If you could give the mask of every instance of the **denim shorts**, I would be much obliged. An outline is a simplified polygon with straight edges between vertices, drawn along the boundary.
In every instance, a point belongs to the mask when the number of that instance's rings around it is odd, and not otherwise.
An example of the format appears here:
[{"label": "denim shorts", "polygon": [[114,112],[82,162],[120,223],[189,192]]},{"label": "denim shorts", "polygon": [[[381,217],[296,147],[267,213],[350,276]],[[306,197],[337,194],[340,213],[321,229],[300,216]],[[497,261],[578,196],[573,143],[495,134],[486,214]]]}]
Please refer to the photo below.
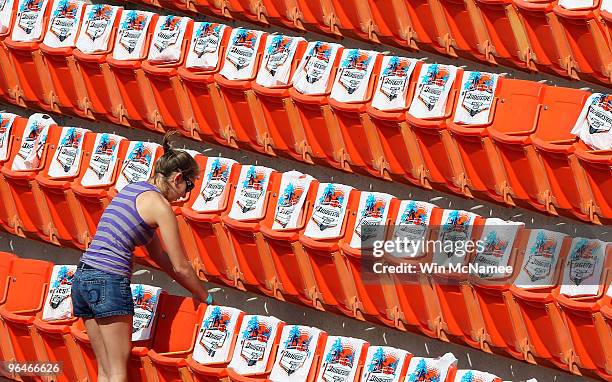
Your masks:
[{"label": "denim shorts", "polygon": [[74,276],[71,291],[71,297],[73,306],[74,316],[84,318],[99,318],[124,315],[134,315],[134,307],[130,285],[130,278],[126,276],[118,275],[87,267],[83,267],[81,262]]}]

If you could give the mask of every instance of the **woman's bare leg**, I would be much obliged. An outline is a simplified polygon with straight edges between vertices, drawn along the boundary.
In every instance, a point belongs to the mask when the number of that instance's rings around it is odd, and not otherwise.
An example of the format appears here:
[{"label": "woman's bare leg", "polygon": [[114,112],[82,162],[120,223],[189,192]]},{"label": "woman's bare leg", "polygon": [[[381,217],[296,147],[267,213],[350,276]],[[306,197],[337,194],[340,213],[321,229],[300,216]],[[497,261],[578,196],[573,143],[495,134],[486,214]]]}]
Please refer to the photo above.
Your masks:
[{"label": "woman's bare leg", "polygon": [[98,382],[109,382],[109,364],[107,354],[107,352],[99,326],[95,319],[91,318],[89,319],[84,319],[84,322],[88,336],[96,358],[98,367]]},{"label": "woman's bare leg", "polygon": [[105,345],[109,368],[108,371],[109,382],[127,382],[127,365],[132,346],[131,338],[132,330],[132,322],[133,318],[130,314],[123,316],[115,316],[104,318],[98,318],[97,320],[102,336]]}]

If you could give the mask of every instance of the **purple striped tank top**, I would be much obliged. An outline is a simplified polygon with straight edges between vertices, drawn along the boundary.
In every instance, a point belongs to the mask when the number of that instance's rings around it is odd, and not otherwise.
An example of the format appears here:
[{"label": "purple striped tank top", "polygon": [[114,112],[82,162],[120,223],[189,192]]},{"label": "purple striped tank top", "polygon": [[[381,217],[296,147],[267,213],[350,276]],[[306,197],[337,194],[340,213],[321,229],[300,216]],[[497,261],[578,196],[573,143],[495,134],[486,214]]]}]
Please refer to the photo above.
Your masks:
[{"label": "purple striped tank top", "polygon": [[81,257],[81,261],[97,269],[111,273],[131,277],[133,262],[133,252],[136,246],[141,246],[150,242],[156,230],[145,223],[136,208],[136,198],[142,193],[148,191],[159,191],[155,186],[143,181],[126,185],[112,200],[103,213],[98,224],[96,232],[90,245]]}]

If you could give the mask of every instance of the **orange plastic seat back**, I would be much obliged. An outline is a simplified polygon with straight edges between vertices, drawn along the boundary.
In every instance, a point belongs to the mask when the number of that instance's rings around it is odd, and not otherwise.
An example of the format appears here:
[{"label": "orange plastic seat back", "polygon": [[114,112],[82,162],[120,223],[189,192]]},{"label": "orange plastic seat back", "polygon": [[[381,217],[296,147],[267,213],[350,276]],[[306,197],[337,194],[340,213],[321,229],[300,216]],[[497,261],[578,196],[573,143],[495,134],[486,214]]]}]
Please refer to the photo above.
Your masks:
[{"label": "orange plastic seat back", "polygon": [[10,253],[6,252],[0,252],[0,305],[2,305],[6,299],[6,295],[8,288],[9,282],[8,278],[11,267],[12,262],[16,259],[16,256]]},{"label": "orange plastic seat back", "polygon": [[544,85],[533,81],[509,79],[504,79],[499,95],[499,101],[496,108],[495,120],[490,129],[498,132],[502,134],[512,133],[520,131],[532,131],[539,106],[544,90]]},{"label": "orange plastic seat back", "polygon": [[198,332],[199,327],[206,308],[205,304],[201,303],[195,307],[195,301],[191,298],[166,294],[161,294],[157,314],[154,338],[151,349],[159,353],[164,353],[190,350],[194,347],[195,336]]},{"label": "orange plastic seat back", "polygon": [[563,141],[571,141],[575,139],[574,135],[570,133],[580,114],[583,106],[590,93],[582,90],[562,87],[554,87],[548,86],[544,93],[544,97],[542,101],[543,106],[537,121],[537,128],[535,132],[536,137],[548,142]]},{"label": "orange plastic seat back", "polygon": [[4,307],[11,312],[41,308],[47,291],[47,286],[52,272],[53,264],[47,261],[28,259],[14,259],[11,265],[9,272],[12,277],[8,287],[8,295]]}]

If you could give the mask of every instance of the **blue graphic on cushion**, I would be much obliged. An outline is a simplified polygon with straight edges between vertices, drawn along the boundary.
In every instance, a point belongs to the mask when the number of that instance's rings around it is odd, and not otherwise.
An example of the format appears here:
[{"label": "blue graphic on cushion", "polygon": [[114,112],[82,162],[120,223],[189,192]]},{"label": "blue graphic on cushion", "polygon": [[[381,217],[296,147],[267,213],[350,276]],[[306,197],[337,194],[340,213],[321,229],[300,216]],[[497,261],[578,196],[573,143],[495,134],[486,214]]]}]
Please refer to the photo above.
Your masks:
[{"label": "blue graphic on cushion", "polygon": [[344,200],[344,195],[341,190],[336,190],[333,184],[327,184],[325,189],[319,200],[321,204],[331,205],[337,207],[343,204]]},{"label": "blue graphic on cushion", "polygon": [[379,218],[383,216],[386,205],[383,199],[377,199],[373,194],[369,194],[366,201],[366,206],[362,212],[362,216],[368,216],[375,217]]},{"label": "blue graphic on cushion", "polygon": [[246,340],[251,339],[256,339],[262,342],[267,343],[271,335],[271,331],[265,323],[260,322],[258,316],[252,316],[248,323],[246,330],[244,330],[242,334],[242,338]]},{"label": "blue graphic on cushion", "polygon": [[417,365],[416,369],[409,377],[408,382],[440,382],[440,376],[438,370],[434,368],[430,370],[427,366],[425,359],[421,359]]},{"label": "blue graphic on cushion", "polygon": [[89,12],[87,17],[89,20],[93,20],[110,19],[112,12],[112,8],[110,5],[102,4],[95,4],[97,5],[93,5]]},{"label": "blue graphic on cushion", "polygon": [[484,73],[479,71],[475,71],[470,73],[468,79],[464,85],[463,90],[479,90],[483,91],[492,92],[494,81],[494,76],[488,73]]},{"label": "blue graphic on cushion", "polygon": [[217,35],[220,33],[221,25],[221,24],[207,22],[203,22],[198,29],[196,33],[196,37],[199,38],[205,36],[215,34],[213,35]]},{"label": "blue graphic on cushion", "polygon": [[442,86],[449,80],[450,73],[447,69],[442,66],[438,64],[433,64],[428,67],[426,74],[425,73],[421,79],[421,82],[426,85],[429,84],[434,84]]},{"label": "blue graphic on cushion", "polygon": [[425,225],[427,217],[427,212],[424,208],[420,208],[415,201],[410,201],[407,205],[402,215],[401,221],[405,223],[411,223],[417,225]]},{"label": "blue graphic on cushion", "polygon": [[251,166],[248,171],[245,179],[243,183],[243,188],[250,188],[258,190],[262,190],[262,186],[266,179],[264,171],[256,171],[255,166]]},{"label": "blue graphic on cushion", "polygon": [[291,38],[289,37],[284,36],[280,35],[275,35],[273,38],[271,43],[267,50],[267,54],[272,54],[282,52],[288,49],[291,42]]},{"label": "blue graphic on cushion", "polygon": [[372,57],[367,54],[368,53],[363,52],[358,49],[350,49],[349,52],[341,64],[341,68],[354,68],[358,69],[363,70],[368,66],[370,61]]},{"label": "blue graphic on cushion", "polygon": [[75,18],[77,11],[77,4],[68,0],[60,0],[58,7],[54,11],[52,17],[56,17]]},{"label": "blue graphic on cushion", "polygon": [[301,331],[298,326],[293,326],[291,329],[288,337],[284,344],[284,349],[296,349],[305,352],[310,356],[310,352],[309,348],[312,337],[308,333]]},{"label": "blue graphic on cushion", "polygon": [[43,0],[25,0],[21,5],[19,9],[20,14],[21,13],[26,12],[35,12],[39,11],[42,7]]},{"label": "blue graphic on cushion", "polygon": [[215,307],[211,313],[210,317],[206,319],[204,326],[206,329],[213,328],[217,328],[220,330],[225,331],[225,329],[229,324],[231,320],[231,316],[227,313],[225,314],[221,311],[220,307]]},{"label": "blue graphic on cushion", "polygon": [[147,19],[146,15],[134,10],[130,10],[127,16],[121,25],[120,29],[127,30],[143,30]]},{"label": "blue graphic on cushion", "polygon": [[399,361],[396,357],[391,354],[385,354],[385,353],[382,347],[379,347],[373,357],[371,362],[368,366],[368,373],[379,373],[391,375],[395,375],[399,362]]},{"label": "blue graphic on cushion", "polygon": [[383,76],[392,76],[392,75],[400,77],[406,77],[407,73],[410,66],[408,61],[402,60],[398,57],[394,56],[389,61],[383,72]]},{"label": "blue graphic on cushion", "polygon": [[211,166],[211,170],[209,174],[208,175],[208,180],[215,179],[222,179],[227,180],[229,176],[229,168],[230,168],[227,164],[223,163],[221,163],[220,159],[216,158],[213,162]]},{"label": "blue graphic on cushion", "polygon": [[338,338],[334,343],[328,354],[326,356],[325,363],[335,363],[340,364],[344,366],[352,367],[354,363],[355,357],[354,350],[349,346],[344,347],[340,338]]},{"label": "blue graphic on cushion", "polygon": [[73,285],[72,284],[74,275],[73,271],[69,270],[67,266],[62,266],[58,272],[56,279],[53,282],[51,287],[53,288],[57,288],[61,286]]}]

